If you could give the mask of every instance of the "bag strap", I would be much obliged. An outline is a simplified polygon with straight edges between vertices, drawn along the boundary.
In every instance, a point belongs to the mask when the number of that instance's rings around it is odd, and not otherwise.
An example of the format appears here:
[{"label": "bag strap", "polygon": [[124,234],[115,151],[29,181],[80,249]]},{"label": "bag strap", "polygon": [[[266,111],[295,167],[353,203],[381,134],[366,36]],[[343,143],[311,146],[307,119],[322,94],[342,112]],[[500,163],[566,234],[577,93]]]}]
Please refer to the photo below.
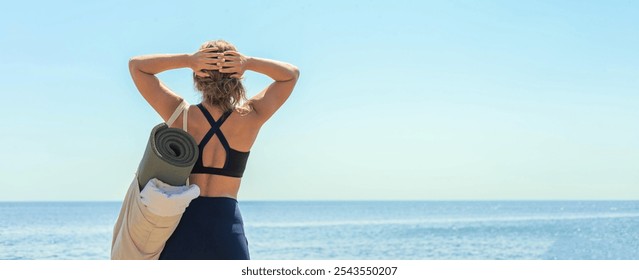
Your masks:
[{"label": "bag strap", "polygon": [[183,99],[181,103],[178,105],[176,109],[171,116],[167,121],[166,123],[169,128],[178,117],[179,117],[180,113],[183,113],[183,129],[186,133],[187,129],[188,109],[189,105],[187,101]]},{"label": "bag strap", "polygon": [[185,102],[183,103],[185,103],[183,111],[183,129],[186,133],[187,132],[187,128],[188,112],[189,104]]}]

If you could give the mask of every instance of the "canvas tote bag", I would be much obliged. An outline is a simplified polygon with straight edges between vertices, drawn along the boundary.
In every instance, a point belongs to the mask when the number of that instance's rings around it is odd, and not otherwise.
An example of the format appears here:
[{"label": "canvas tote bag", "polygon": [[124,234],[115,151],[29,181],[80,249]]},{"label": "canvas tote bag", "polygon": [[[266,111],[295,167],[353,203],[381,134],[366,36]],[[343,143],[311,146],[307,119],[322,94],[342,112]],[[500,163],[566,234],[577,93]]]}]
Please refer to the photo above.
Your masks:
[{"label": "canvas tote bag", "polygon": [[[172,186],[156,178],[150,179],[141,189],[143,182],[139,182],[138,174],[141,170],[138,169],[129,187],[124,199],[118,218],[114,227],[111,251],[111,260],[157,260],[167,240],[173,233],[190,201],[199,196],[200,191],[198,185],[189,185],[187,174],[185,186]],[[187,132],[187,123],[188,103],[183,100],[166,123],[168,127],[176,120],[180,113],[183,113],[183,131]],[[148,164],[154,168],[158,168],[158,164]],[[195,150],[197,151],[197,144]]]}]

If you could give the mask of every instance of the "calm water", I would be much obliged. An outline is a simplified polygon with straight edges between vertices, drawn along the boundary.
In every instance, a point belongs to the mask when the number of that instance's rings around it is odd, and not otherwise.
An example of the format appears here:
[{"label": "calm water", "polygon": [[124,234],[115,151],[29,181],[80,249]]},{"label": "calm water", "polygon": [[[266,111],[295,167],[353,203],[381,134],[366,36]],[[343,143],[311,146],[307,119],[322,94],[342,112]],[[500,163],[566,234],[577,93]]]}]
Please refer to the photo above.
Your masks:
[{"label": "calm water", "polygon": [[[252,259],[635,259],[639,259],[639,201],[616,201],[478,202],[240,202]],[[109,259],[112,228],[120,207],[120,202],[53,202],[9,203],[0,203],[0,259]]]}]

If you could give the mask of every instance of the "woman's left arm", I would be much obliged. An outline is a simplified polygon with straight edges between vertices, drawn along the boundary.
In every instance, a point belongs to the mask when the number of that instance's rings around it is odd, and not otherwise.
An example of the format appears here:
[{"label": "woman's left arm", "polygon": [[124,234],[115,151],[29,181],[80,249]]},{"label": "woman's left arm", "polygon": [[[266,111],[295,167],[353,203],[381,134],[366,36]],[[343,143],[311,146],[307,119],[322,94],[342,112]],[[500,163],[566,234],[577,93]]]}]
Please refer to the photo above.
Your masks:
[{"label": "woman's left arm", "polygon": [[217,64],[222,62],[223,54],[216,53],[217,48],[207,48],[199,51],[193,54],[164,54],[137,56],[129,59],[129,69],[133,80],[138,90],[145,99],[166,122],[183,98],[174,92],[158,79],[155,75],[161,72],[173,69],[184,68],[191,68],[199,76],[208,76],[203,70],[218,70],[220,66]]}]

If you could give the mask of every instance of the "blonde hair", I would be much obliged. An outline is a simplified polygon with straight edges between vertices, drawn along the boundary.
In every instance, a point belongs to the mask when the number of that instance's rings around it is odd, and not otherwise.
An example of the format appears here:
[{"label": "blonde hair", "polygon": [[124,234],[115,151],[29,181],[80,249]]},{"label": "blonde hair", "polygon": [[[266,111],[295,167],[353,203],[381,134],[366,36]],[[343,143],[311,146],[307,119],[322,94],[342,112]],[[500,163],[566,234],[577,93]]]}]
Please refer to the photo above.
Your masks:
[{"label": "blonde hair", "polygon": [[[251,110],[247,103],[246,91],[242,83],[240,78],[235,78],[229,77],[234,73],[221,73],[216,70],[208,70],[204,69],[203,72],[209,75],[208,77],[201,77],[193,74],[194,85],[195,89],[201,93],[203,102],[214,106],[218,106],[225,112],[231,110],[238,109],[242,112],[246,113]],[[223,52],[229,50],[238,51],[231,43],[221,40],[216,40],[214,41],[207,41],[200,46],[200,50],[206,48],[217,47],[219,52]]]}]

